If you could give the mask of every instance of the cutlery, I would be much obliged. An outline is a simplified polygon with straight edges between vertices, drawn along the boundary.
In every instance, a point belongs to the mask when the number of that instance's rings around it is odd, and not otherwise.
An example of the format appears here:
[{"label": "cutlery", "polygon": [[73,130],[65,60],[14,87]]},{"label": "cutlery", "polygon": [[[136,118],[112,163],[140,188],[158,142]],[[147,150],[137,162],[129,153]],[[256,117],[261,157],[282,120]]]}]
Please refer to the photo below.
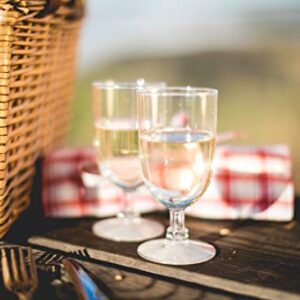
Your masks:
[{"label": "cutlery", "polygon": [[109,300],[107,293],[99,289],[96,284],[93,280],[83,268],[81,265],[74,260],[69,258],[64,258],[62,261],[65,269],[74,285],[74,287],[78,295],[81,300]]},{"label": "cutlery", "polygon": [[[67,258],[62,255],[54,253],[45,252],[35,259],[38,266],[47,271],[50,271],[56,274],[56,277],[62,279],[62,268],[69,277],[73,284],[76,292],[81,300],[107,300],[109,299],[108,295],[107,297],[108,291],[106,287],[100,291],[96,284],[93,280],[79,263],[72,259]],[[68,252],[75,257],[84,258],[91,258],[86,248]]]},{"label": "cutlery", "polygon": [[84,249],[80,249],[75,251],[71,251],[70,253],[82,258],[91,258],[89,254],[87,249],[85,247]]},{"label": "cutlery", "polygon": [[61,263],[64,256],[54,253],[45,252],[36,258],[36,263],[39,265],[59,264]]},{"label": "cutlery", "polygon": [[[60,281],[64,281],[63,278],[61,268],[62,270],[62,261],[64,257],[63,255],[55,253],[48,252],[44,252],[38,254],[35,259],[36,259],[36,263],[38,267],[44,271],[49,272],[51,272],[54,278],[55,279],[59,279]],[[81,249],[74,251],[70,251],[69,253],[76,257],[83,258],[90,258],[90,255],[88,254],[87,249],[83,248],[85,249]]]},{"label": "cutlery", "polygon": [[27,247],[6,247],[1,249],[1,253],[2,273],[4,285],[9,291],[17,295],[19,300],[30,300],[38,285],[38,280],[36,267],[31,248]]},{"label": "cutlery", "polygon": [[52,274],[52,279],[55,280],[59,280],[59,282],[64,282],[61,269],[62,265],[62,260],[64,256],[58,254],[46,252],[44,252],[36,258],[36,263],[39,268],[44,271]]}]

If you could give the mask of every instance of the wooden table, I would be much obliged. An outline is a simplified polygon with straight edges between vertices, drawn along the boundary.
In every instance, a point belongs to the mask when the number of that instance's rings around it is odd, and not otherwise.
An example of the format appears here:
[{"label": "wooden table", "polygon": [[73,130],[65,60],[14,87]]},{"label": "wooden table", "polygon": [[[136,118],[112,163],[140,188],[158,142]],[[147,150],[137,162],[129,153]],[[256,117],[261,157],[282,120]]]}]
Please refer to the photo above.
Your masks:
[{"label": "wooden table", "polygon": [[[137,271],[103,262],[94,262],[89,259],[77,259],[78,262],[85,267],[98,285],[103,289],[107,291],[111,299],[128,299],[132,300],[137,299],[184,299],[188,300],[201,299],[232,300],[239,299],[246,300],[252,298],[232,294],[213,289],[176,280],[172,280],[158,276],[152,275],[150,276],[146,273]],[[71,283],[66,281],[60,282],[54,282],[50,275],[42,271],[38,267],[39,287],[34,295],[33,300],[76,300],[77,296]],[[0,300],[12,300],[16,298],[6,290],[0,279]],[[39,257],[41,250],[34,248],[34,256]]]},{"label": "wooden table", "polygon": [[[30,242],[37,249],[51,249],[67,255],[71,251],[86,248],[90,257],[84,259],[84,264],[100,281],[105,283],[110,289],[112,299],[247,299],[251,298],[274,299],[300,299],[300,238],[299,205],[296,206],[296,216],[294,221],[287,223],[258,222],[248,221],[241,222],[200,220],[192,217],[188,218],[187,223],[192,238],[199,239],[212,243],[218,248],[218,254],[214,259],[202,264],[180,267],[166,266],[148,262],[139,257],[136,252],[137,243],[118,243],[101,239],[91,233],[91,226],[97,219],[57,220],[45,220],[40,213],[40,190],[35,187],[33,195],[33,207],[25,213],[6,237],[7,242],[24,243]],[[146,216],[167,225],[168,221],[167,213],[154,213]],[[122,281],[114,279],[116,274],[121,274]],[[295,203],[300,203],[298,198]]]},{"label": "wooden table", "polygon": [[[218,256],[207,263],[196,265],[180,267],[165,266],[145,261],[136,254],[137,243],[120,243],[104,240],[94,236],[90,229],[95,219],[65,220],[45,220],[39,224],[38,230],[30,230],[21,236],[19,232],[21,223],[17,225],[7,238],[8,241],[25,243],[28,237],[35,249],[53,249],[66,255],[71,251],[86,248],[90,257],[85,260],[87,268],[110,287],[113,292],[112,299],[152,299],[157,294],[159,299],[182,299],[182,293],[191,295],[191,299],[242,299],[250,297],[266,299],[300,299],[300,224],[297,220],[289,223],[207,221],[189,218],[187,224],[190,230],[192,238],[199,239],[212,243],[218,248]],[[166,214],[157,213],[146,216],[166,224],[168,219]],[[125,273],[126,281],[119,282],[113,278],[119,272]],[[130,293],[125,289],[121,287],[124,283],[130,289]]]}]

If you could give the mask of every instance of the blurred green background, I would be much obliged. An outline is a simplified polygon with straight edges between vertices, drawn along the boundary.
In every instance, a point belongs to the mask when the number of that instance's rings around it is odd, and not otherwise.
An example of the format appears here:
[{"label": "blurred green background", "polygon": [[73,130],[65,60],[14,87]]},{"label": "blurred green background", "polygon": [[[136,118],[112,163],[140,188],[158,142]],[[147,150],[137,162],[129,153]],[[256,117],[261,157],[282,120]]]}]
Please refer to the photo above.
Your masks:
[{"label": "blurred green background", "polygon": [[[112,79],[121,80],[135,80],[142,77],[148,80],[164,80],[170,85],[185,85],[214,87],[219,89],[218,132],[225,131],[237,130],[243,133],[243,138],[236,142],[246,144],[288,144],[291,149],[293,161],[293,175],[296,182],[296,191],[300,194],[300,144],[299,139],[300,121],[300,4],[293,1],[268,1],[275,5],[261,9],[259,2],[254,1],[254,6],[243,10],[243,16],[247,15],[247,23],[242,23],[245,29],[240,35],[240,40],[231,47],[225,46],[226,38],[219,38],[218,34],[222,36],[222,22],[213,34],[208,30],[212,36],[217,35],[217,46],[201,47],[201,27],[194,29],[194,33],[190,39],[200,40],[200,44],[190,43],[192,46],[176,51],[169,50],[176,48],[176,32],[166,31],[174,34],[169,47],[165,50],[158,46],[151,51],[147,51],[142,47],[133,52],[128,51],[131,42],[133,47],[144,41],[140,37],[135,45],[130,32],[130,25],[127,32],[121,33],[120,38],[123,38],[126,51],[122,54],[122,44],[119,50],[120,55],[106,56],[109,50],[99,46],[99,56],[86,68],[84,60],[88,55],[87,48],[91,46],[87,41],[89,26],[97,26],[107,26],[103,30],[109,31],[109,21],[102,23],[95,11],[87,16],[87,21],[82,36],[87,35],[81,49],[84,54],[81,58],[81,65],[75,92],[74,115],[70,130],[69,143],[73,145],[90,145],[92,140],[91,81]],[[113,14],[115,10],[105,1],[91,2],[89,7],[98,8],[102,17],[105,12],[102,8]],[[127,20],[121,12],[121,22],[111,25],[117,32],[134,13],[129,11]],[[210,11],[212,15],[216,9],[221,9],[223,4],[219,1],[211,1],[215,4]],[[235,25],[227,26],[226,32],[229,37],[235,35]],[[122,5],[121,1],[112,1],[112,5]],[[197,1],[187,1],[192,8]],[[105,39],[101,40],[101,32],[99,28],[99,40],[105,44]],[[228,1],[229,5],[236,5],[237,1]],[[153,40],[154,45],[162,42],[161,38],[157,41]],[[284,21],[275,17],[284,15]],[[247,32],[249,32],[249,40],[256,43],[248,43]],[[143,37],[143,29],[139,29],[139,34]],[[208,1],[198,1],[210,5]],[[229,23],[232,17],[227,15]],[[96,35],[93,29],[91,36]],[[188,44],[188,39],[182,41]],[[199,9],[199,16],[203,13]],[[126,44],[126,37],[130,38]],[[201,26],[207,25],[204,21]],[[107,38],[108,45],[111,40]],[[179,33],[184,37],[184,32]],[[181,6],[175,9],[180,10]],[[141,12],[137,11],[136,16]],[[242,13],[238,11],[237,15]]]}]

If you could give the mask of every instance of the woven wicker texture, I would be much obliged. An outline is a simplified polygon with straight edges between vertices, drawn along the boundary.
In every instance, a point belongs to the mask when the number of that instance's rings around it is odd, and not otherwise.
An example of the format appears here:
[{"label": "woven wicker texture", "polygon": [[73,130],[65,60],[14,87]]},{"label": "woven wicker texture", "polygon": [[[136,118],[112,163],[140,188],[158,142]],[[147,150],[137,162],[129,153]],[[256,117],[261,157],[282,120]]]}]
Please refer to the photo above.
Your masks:
[{"label": "woven wicker texture", "polygon": [[75,71],[75,56],[82,9],[76,2],[71,0],[65,1],[8,1],[0,0],[0,159],[0,237],[6,233],[12,223],[29,204],[29,198],[34,170],[34,164],[37,158],[42,152],[50,150],[63,143],[66,135],[68,121],[70,117],[70,109]]}]

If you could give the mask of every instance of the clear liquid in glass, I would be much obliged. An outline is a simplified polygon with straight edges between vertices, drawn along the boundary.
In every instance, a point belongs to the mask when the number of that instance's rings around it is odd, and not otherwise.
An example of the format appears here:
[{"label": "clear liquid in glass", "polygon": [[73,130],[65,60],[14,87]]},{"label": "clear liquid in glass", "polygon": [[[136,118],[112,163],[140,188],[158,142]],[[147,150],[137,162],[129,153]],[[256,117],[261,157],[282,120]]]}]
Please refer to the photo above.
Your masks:
[{"label": "clear liquid in glass", "polygon": [[108,122],[99,122],[95,124],[95,135],[98,160],[100,163],[100,168],[105,177],[107,177],[116,184],[124,188],[131,188],[133,189],[142,183],[141,177],[142,179],[140,163],[138,156],[138,130],[135,123],[130,120],[119,119]]},{"label": "clear liquid in glass", "polygon": [[190,205],[204,193],[209,183],[211,172],[211,165],[215,147],[215,136],[206,131],[182,129],[180,130],[171,130],[165,129],[163,130],[156,130],[141,134],[140,138],[141,148],[140,155],[145,182],[151,193],[170,209],[182,209]]}]

